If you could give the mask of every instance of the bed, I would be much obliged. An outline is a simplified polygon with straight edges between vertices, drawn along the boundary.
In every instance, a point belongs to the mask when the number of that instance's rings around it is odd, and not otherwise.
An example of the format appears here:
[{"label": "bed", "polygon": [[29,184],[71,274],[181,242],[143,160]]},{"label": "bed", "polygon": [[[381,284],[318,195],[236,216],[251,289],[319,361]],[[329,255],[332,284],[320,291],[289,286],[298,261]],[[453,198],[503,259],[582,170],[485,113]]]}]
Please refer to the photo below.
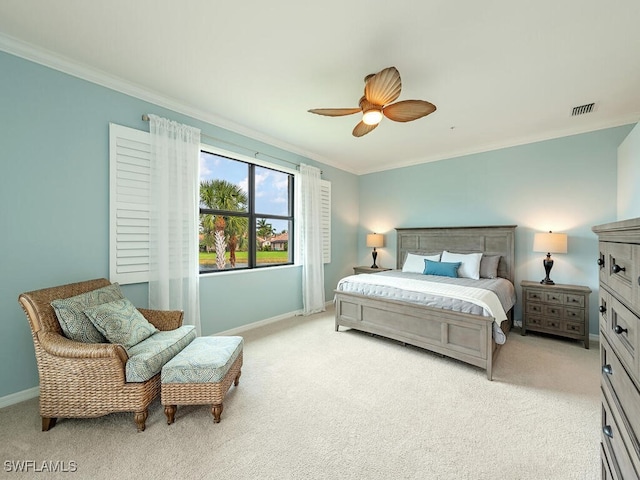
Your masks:
[{"label": "bed", "polygon": [[[484,313],[451,310],[446,308],[389,297],[387,287],[378,287],[384,296],[341,290],[342,279],[335,291],[335,328],[338,332],[340,326],[347,327],[392,339],[428,350],[485,369],[488,380],[492,380],[492,368],[501,344],[494,341],[494,330],[502,332],[506,337],[513,323],[513,307],[504,310],[499,317],[488,314],[492,310],[482,309]],[[487,257],[499,257],[496,276],[508,281],[513,288],[515,273],[515,251],[514,247],[515,225],[502,226],[397,228],[396,259],[397,270],[391,276],[404,276],[400,273],[408,254],[433,255],[446,251],[458,254],[481,253]],[[381,278],[385,276],[383,272],[365,277]]]}]

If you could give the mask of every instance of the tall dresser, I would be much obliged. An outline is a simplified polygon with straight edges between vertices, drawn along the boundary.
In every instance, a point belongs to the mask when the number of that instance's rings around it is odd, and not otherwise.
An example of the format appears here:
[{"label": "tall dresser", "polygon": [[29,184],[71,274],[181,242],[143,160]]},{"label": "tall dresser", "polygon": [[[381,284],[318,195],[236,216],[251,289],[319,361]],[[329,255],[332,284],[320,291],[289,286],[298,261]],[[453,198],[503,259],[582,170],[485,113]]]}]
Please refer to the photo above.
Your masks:
[{"label": "tall dresser", "polygon": [[602,427],[602,478],[623,480],[640,478],[640,265],[640,218],[592,227],[599,240],[599,320],[601,359]]}]

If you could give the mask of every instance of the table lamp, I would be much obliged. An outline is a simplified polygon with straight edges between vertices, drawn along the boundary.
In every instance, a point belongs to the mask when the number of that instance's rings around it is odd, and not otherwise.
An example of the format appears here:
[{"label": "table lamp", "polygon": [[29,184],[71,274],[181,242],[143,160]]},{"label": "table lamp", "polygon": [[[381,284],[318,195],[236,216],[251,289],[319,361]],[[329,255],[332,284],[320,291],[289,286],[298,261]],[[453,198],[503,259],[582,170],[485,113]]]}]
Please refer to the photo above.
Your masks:
[{"label": "table lamp", "polygon": [[541,284],[554,285],[555,283],[550,279],[549,275],[553,265],[553,260],[551,257],[551,253],[567,253],[567,235],[564,233],[553,233],[550,231],[547,233],[538,233],[534,234],[533,252],[547,252],[546,258],[543,261],[543,265],[545,269],[546,275],[544,279],[540,281]]},{"label": "table lamp", "polygon": [[373,234],[367,234],[366,241],[366,247],[373,247],[372,258],[373,256],[373,264],[370,268],[379,268],[376,263],[377,255],[376,247],[384,247],[384,236],[381,234],[371,233]]}]

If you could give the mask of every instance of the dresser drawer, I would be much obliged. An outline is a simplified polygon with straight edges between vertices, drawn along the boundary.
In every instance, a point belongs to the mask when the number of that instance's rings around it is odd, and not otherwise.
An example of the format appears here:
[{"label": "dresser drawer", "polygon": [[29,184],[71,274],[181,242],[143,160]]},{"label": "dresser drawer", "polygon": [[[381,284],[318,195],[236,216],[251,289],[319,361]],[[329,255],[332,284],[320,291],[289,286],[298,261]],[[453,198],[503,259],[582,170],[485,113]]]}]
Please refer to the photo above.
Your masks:
[{"label": "dresser drawer", "polygon": [[620,419],[613,414],[608,396],[606,394],[603,396],[602,409],[602,419],[601,423],[602,431],[602,442],[607,450],[612,456],[608,459],[619,468],[621,478],[626,479],[635,479],[639,478],[628,452],[621,431]]},{"label": "dresser drawer", "polygon": [[606,450],[604,443],[601,443],[601,480],[621,480],[618,475],[619,467],[614,463],[614,459],[612,453]]},{"label": "dresser drawer", "polygon": [[604,256],[604,264],[600,270],[601,281],[604,277],[603,283],[609,286],[624,303],[640,315],[640,245],[624,243],[600,242],[600,249]]},{"label": "dresser drawer", "polygon": [[607,306],[606,317],[604,321],[605,327],[602,331],[612,347],[631,376],[636,381],[640,380],[640,372],[638,360],[638,332],[640,320],[629,310],[611,295],[607,295],[608,299]]},{"label": "dresser drawer", "polygon": [[635,456],[640,458],[640,443],[638,438],[640,435],[640,393],[624,368],[608,341],[603,336],[601,344],[601,382],[603,390],[607,390],[612,401],[612,408],[616,408],[619,416],[625,429],[626,435],[629,439],[630,450],[635,450]]}]

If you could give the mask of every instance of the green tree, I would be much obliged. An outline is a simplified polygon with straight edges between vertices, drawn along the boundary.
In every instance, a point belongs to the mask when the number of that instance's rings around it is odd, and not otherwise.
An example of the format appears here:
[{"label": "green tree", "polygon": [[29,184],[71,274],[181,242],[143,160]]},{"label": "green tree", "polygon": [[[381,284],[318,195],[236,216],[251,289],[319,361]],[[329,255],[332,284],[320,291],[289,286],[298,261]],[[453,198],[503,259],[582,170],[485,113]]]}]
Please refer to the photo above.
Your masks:
[{"label": "green tree", "polygon": [[256,227],[256,232],[257,236],[267,241],[275,235],[276,231],[271,224],[267,222],[264,218],[258,220]]},{"label": "green tree", "polygon": [[[230,255],[230,266],[235,267],[235,252],[248,230],[248,221],[247,217],[214,215],[203,215],[200,226],[204,245],[208,248],[215,244],[215,231],[222,231],[226,239]],[[211,209],[241,212],[246,211],[248,201],[247,194],[238,186],[225,180],[215,179],[200,182],[200,200],[202,205]]]}]

